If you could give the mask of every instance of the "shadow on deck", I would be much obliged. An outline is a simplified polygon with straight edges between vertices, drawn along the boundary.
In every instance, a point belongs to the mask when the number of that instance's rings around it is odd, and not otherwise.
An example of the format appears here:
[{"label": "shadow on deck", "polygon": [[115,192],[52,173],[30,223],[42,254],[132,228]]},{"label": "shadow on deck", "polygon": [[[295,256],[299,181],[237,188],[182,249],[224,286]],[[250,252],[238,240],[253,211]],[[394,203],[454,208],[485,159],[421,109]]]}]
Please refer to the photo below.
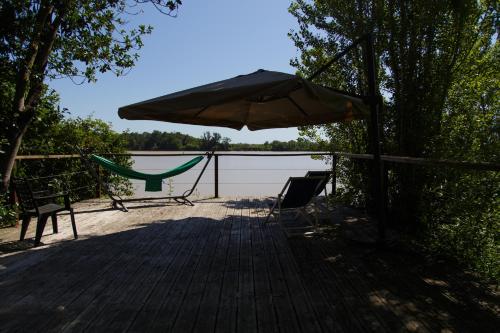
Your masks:
[{"label": "shadow on deck", "polygon": [[193,207],[174,205],[136,208],[127,213],[107,209],[103,204],[82,204],[77,207],[77,221],[80,237],[77,241],[71,240],[69,223],[62,216],[59,235],[51,235],[49,231],[41,240],[47,245],[30,250],[30,242],[15,242],[18,229],[0,231],[0,320],[0,331],[116,331],[147,332],[151,331],[292,332],[433,331],[447,331],[494,332],[500,325],[498,314],[498,296],[466,274],[441,262],[427,263],[422,257],[393,250],[375,250],[347,240],[353,233],[364,230],[367,222],[347,209],[315,236],[287,238],[276,223],[264,225],[267,201],[259,199],[223,200],[201,200]]}]

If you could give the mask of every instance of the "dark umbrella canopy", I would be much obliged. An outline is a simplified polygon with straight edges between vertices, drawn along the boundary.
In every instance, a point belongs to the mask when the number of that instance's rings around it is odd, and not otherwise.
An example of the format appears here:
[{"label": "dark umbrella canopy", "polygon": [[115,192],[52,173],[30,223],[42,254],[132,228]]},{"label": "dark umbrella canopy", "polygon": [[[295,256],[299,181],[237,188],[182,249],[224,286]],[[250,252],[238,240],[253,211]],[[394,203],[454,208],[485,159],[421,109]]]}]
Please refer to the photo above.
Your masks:
[{"label": "dark umbrella canopy", "polygon": [[369,113],[369,106],[360,98],[351,96],[310,82],[297,76],[279,72],[259,70],[250,74],[237,76],[233,78],[185,90],[123,107],[119,109],[118,113],[121,118],[132,120],[153,120],[187,124],[227,127],[237,129],[247,126],[251,130],[291,127],[320,124],[366,118]]}]

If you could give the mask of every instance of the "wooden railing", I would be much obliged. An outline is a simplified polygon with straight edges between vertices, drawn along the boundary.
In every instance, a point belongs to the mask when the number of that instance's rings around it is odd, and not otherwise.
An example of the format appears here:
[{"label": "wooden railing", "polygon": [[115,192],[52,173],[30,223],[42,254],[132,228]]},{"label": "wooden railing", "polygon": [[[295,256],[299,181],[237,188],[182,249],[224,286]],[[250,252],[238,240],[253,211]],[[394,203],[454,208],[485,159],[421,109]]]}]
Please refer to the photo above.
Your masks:
[{"label": "wooden railing", "polygon": [[[492,171],[500,171],[500,163],[475,162],[461,161],[442,159],[432,159],[386,155],[381,155],[381,160],[384,162],[389,162],[407,164],[426,166],[440,166],[475,170]],[[373,159],[373,154],[354,154],[350,153],[336,152],[335,155],[353,159],[360,159],[369,160]]]},{"label": "wooden railing", "polygon": [[[235,157],[239,156],[250,157],[279,157],[302,156],[320,156],[331,155],[331,153],[325,152],[308,152],[286,153],[241,153],[219,152],[214,152],[213,160],[214,162],[214,197],[219,197],[219,156],[230,156]],[[110,154],[101,154],[104,156],[118,156],[151,157],[199,156],[201,152],[186,152],[180,153],[170,152],[166,153],[156,152],[152,153],[132,153]],[[70,159],[81,158],[80,154],[58,154],[56,155],[23,155],[16,157],[16,161],[31,160],[60,159]],[[95,192],[97,197],[99,197],[101,193],[99,182],[97,182]],[[96,165],[98,176],[100,173],[100,166]]]},{"label": "wooden railing", "polygon": [[[407,164],[421,166],[437,166],[444,167],[486,171],[500,171],[500,163],[473,162],[463,161],[418,158],[401,156],[382,155],[381,158],[384,166],[388,163]],[[214,196],[219,197],[219,156],[228,156],[235,157],[239,156],[250,157],[279,157],[302,156],[322,156],[331,155],[337,157],[342,157],[355,160],[373,160],[373,154],[357,154],[341,152],[330,153],[328,152],[302,152],[278,153],[268,152],[264,153],[260,152],[250,153],[214,152]],[[60,154],[55,155],[27,155],[15,157],[17,161],[30,160],[35,160],[76,158],[80,158],[79,154],[70,154],[66,155]],[[152,152],[150,153],[137,153],[109,154],[115,156],[153,156],[157,157],[174,156],[198,156],[200,152],[172,153],[160,153]],[[101,191],[98,184],[95,190],[96,196],[100,196]],[[335,171],[336,165],[331,167]],[[384,167],[386,173],[388,168]],[[334,163],[338,159],[334,158]]]}]

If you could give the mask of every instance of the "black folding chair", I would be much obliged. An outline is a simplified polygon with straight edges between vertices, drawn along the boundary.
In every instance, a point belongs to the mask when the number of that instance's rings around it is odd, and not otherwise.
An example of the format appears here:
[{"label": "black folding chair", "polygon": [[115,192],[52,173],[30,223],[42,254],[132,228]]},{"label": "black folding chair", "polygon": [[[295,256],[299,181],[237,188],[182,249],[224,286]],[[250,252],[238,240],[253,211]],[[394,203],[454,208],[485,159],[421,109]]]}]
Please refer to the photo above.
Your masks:
[{"label": "black folding chair", "polygon": [[275,217],[280,224],[287,230],[293,228],[285,228],[282,219],[283,212],[296,212],[295,220],[301,214],[312,227],[316,227],[317,223],[317,216],[315,211],[313,221],[306,212],[306,209],[318,192],[321,193],[322,189],[321,187],[325,180],[325,177],[312,177],[290,177],[285,184],[277,199],[272,206],[265,222],[268,223],[271,216]]},{"label": "black folding chair", "polygon": [[322,181],[315,194],[316,195],[320,195],[324,190],[325,196],[326,198],[328,195],[327,187],[326,186],[331,179],[332,179],[333,175],[332,171],[308,171],[305,176],[306,177],[323,177],[324,180]]},{"label": "black folding chair", "polygon": [[[21,210],[20,216],[22,220],[20,240],[24,240],[28,227],[32,217],[37,217],[37,222],[35,238],[35,246],[39,245],[46,224],[49,217],[51,217],[53,230],[54,233],[58,233],[57,217],[57,213],[65,210],[69,211],[73,230],[74,238],[78,238],[73,210],[68,193],[61,193],[53,195],[39,194],[34,193],[28,180],[18,178],[14,180],[14,186],[18,197]],[[57,197],[62,197],[64,200],[64,206],[54,202]]]}]

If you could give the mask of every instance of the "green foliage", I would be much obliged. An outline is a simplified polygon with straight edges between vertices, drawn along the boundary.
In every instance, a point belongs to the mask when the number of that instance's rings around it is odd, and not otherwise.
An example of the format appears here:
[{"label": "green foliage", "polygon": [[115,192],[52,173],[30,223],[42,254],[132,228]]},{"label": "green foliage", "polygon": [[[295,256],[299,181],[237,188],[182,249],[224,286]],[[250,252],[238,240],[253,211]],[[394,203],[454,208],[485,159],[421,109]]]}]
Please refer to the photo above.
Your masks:
[{"label": "green foliage", "polygon": [[11,207],[3,197],[0,197],[0,228],[5,227],[13,226],[16,222],[16,214],[15,210]]},{"label": "green foliage", "polygon": [[[125,153],[126,151],[124,138],[118,133],[113,131],[110,124],[98,119],[89,117],[85,118],[64,119],[51,129],[49,137],[45,138],[45,148],[54,153],[69,153],[74,152],[75,146],[86,148],[90,148],[95,152],[99,154],[110,153]],[[32,139],[31,135],[27,137],[27,141]]]},{"label": "green foliage", "polygon": [[[75,147],[89,148],[94,152],[100,154],[119,154],[126,153],[126,142],[123,136],[113,131],[108,123],[91,117],[74,119],[66,118],[68,112],[57,107],[59,100],[57,94],[50,90],[42,99],[38,106],[38,116],[32,122],[31,129],[26,135],[20,150],[20,155],[77,154]],[[49,190],[54,193],[70,190],[73,200],[79,200],[94,197],[96,182],[82,164],[80,158],[25,160],[17,162],[15,176],[33,178],[32,183],[34,190]],[[108,181],[116,186],[119,193],[124,194],[130,194],[131,184],[127,181],[121,178],[107,174],[102,174]],[[124,165],[131,165],[130,158],[122,156],[111,156],[114,160]]]},{"label": "green foliage", "polygon": [[[64,119],[51,125],[51,129],[42,135],[32,136],[37,130],[30,131],[26,137],[21,150],[21,154],[76,154],[76,146],[85,149],[97,154],[111,154],[110,158],[122,165],[131,166],[131,161],[129,157],[113,155],[126,153],[126,142],[120,134],[113,131],[110,125],[101,120],[88,117],[89,118]],[[96,182],[91,176],[85,166],[78,157],[74,159],[39,160],[18,162],[17,176],[42,177],[39,181],[34,181],[35,187],[42,189],[48,186],[55,192],[72,189],[73,200],[79,200],[94,197]],[[102,171],[103,180],[113,185],[117,194],[131,194],[131,183],[127,180],[112,174]]]},{"label": "green foliage", "polygon": [[208,131],[203,133],[203,135],[200,140],[200,146],[201,150],[207,151],[218,150],[223,150],[221,151],[229,150],[229,145],[230,139],[226,137],[223,138],[220,134],[216,132],[212,133]]},{"label": "green foliage", "polygon": [[500,162],[500,75],[500,43],[497,39],[493,44],[490,40],[485,41],[481,39],[472,47],[469,57],[463,62],[458,70],[446,102],[441,124],[442,129],[434,144],[435,150],[435,155],[443,158],[472,161],[493,162]]},{"label": "green foliage", "polygon": [[500,174],[493,172],[478,171],[472,172],[466,172],[459,170],[428,170],[427,174],[431,180],[427,183],[424,193],[423,204],[419,211],[422,217],[422,223],[425,228],[421,241],[431,251],[456,258],[460,262],[480,272],[497,280],[500,280],[500,267],[499,263],[500,245]]},{"label": "green foliage", "polygon": [[[500,281],[500,174],[496,172],[466,172],[458,170],[432,170],[433,174],[429,174],[420,210],[427,237],[422,240],[429,248],[439,253],[444,253],[495,279]],[[476,42],[471,49],[470,54],[463,62],[457,73],[446,102],[441,124],[442,129],[434,144],[434,154],[442,158],[473,161],[498,163],[500,148],[500,82],[498,74],[500,70],[500,45],[497,40],[494,44],[484,36]]]},{"label": "green foliage", "polygon": [[[29,2],[21,0],[3,0],[0,9],[0,19],[3,23],[0,29],[0,59],[4,64],[8,64],[18,69],[25,64],[27,54],[37,38],[45,39],[53,44],[46,73],[51,77],[69,76],[74,77],[82,77],[89,81],[95,81],[97,73],[112,71],[119,76],[133,66],[138,57],[137,50],[143,46],[142,37],[151,33],[153,28],[148,25],[139,25],[133,28],[126,17],[138,13],[137,3],[150,2],[146,1],[129,2],[122,0],[98,1],[94,0],[76,1],[40,1]],[[157,8],[170,15],[182,1],[151,1]],[[50,30],[52,26],[56,29],[54,41],[50,40],[50,36],[44,30],[39,36],[37,29]],[[42,16],[46,10],[52,18],[42,22]]]},{"label": "green foliage", "polygon": [[139,5],[149,2],[162,13],[173,16],[182,1],[176,0],[129,1],[125,0],[41,1],[5,0],[0,5],[0,82],[10,85],[7,94],[3,94],[1,104],[2,110],[1,129],[5,131],[1,141],[0,170],[2,181],[2,193],[7,190],[15,159],[24,136],[34,118],[39,117],[39,104],[45,93],[44,83],[47,77],[51,78],[68,77],[73,80],[88,81],[96,81],[98,73],[112,72],[118,75],[124,74],[133,67],[138,58],[137,50],[143,46],[142,37],[152,32],[152,27],[143,25],[134,26],[126,18],[140,13]]},{"label": "green foliage", "polygon": [[[291,61],[301,75],[307,77],[334,55],[366,32],[374,32],[378,88],[384,98],[384,109],[382,114],[383,148],[384,154],[498,163],[500,149],[499,78],[498,5],[492,0],[477,1],[441,2],[423,0],[408,2],[397,2],[384,0],[348,2],[342,1],[313,1],[297,0],[291,4],[290,11],[298,20],[300,28],[289,35],[301,52],[300,57]],[[393,225],[410,232],[432,251],[450,256],[490,277],[499,278],[499,211],[498,197],[500,185],[498,173],[435,168],[385,163],[389,170],[388,181],[389,216]],[[303,128],[300,134],[320,143],[322,149],[358,153],[370,152],[366,123],[345,123]],[[372,202],[371,169],[369,163],[341,159],[339,166],[339,182],[344,186],[339,192],[339,199],[347,203],[369,208]],[[363,65],[362,48],[356,48],[317,78],[318,83],[356,93],[366,94],[366,73]]]},{"label": "green foliage", "polygon": [[236,143],[230,143],[230,138],[222,138],[220,134],[207,132],[202,138],[196,138],[189,135],[177,132],[167,133],[168,132],[153,131],[152,133],[144,132],[142,133],[126,132],[121,135],[123,137],[129,150],[162,150],[185,151],[202,151],[211,150],[214,146],[216,150],[249,151],[320,151],[319,144],[303,138],[286,142],[276,140],[262,144]]},{"label": "green foliage", "polygon": [[141,133],[129,132],[124,132],[122,135],[123,139],[127,142],[127,146],[129,150],[187,150],[200,150],[200,139],[184,134],[177,132],[168,133],[166,132],[154,131],[151,133],[145,132]]},{"label": "green foliage", "polygon": [[13,97],[14,93],[14,85],[4,77],[0,75],[0,143],[0,147],[4,147],[7,142],[7,138],[5,135],[7,131],[10,127],[13,121],[12,113],[10,112],[11,108],[11,101]]}]

